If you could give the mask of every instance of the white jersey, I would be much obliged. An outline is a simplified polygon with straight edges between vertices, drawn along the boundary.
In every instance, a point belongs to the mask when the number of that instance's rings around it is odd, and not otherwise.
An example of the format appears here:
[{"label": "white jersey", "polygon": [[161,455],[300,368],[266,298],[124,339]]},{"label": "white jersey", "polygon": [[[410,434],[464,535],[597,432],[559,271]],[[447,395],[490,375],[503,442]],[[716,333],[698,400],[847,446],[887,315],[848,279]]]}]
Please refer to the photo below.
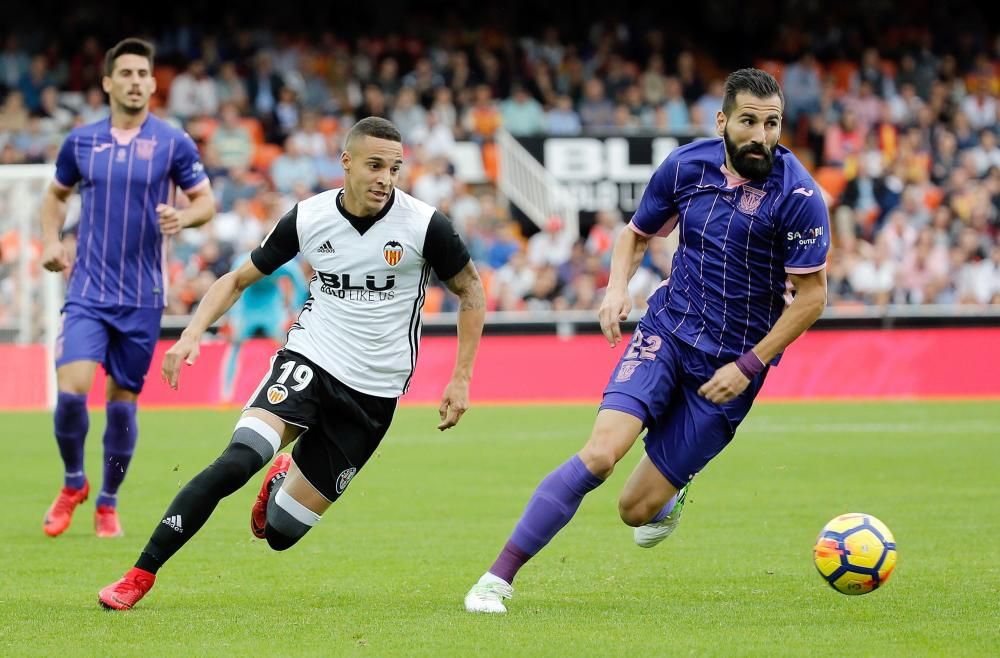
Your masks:
[{"label": "white jersey", "polygon": [[421,312],[432,268],[442,281],[454,277],[469,261],[468,251],[446,217],[428,205],[397,189],[375,218],[358,218],[347,212],[342,203],[342,190],[335,188],[301,202],[283,217],[251,256],[254,265],[267,275],[300,252],[316,273],[310,284],[310,295],[288,334],[285,349],[301,354],[351,388],[373,396],[396,398],[407,390],[417,359],[421,326]]}]

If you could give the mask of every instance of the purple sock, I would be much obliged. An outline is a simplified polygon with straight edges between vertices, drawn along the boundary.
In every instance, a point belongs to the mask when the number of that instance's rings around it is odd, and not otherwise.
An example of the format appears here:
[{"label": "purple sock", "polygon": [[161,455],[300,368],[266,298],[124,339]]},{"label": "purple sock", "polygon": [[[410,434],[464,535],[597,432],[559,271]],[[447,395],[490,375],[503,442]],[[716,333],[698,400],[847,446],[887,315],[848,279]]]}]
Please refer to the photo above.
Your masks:
[{"label": "purple sock", "polygon": [[585,494],[599,486],[603,481],[588,470],[578,455],[574,455],[570,460],[561,465],[542,480],[529,501],[509,540],[489,571],[510,584],[519,569],[540,550],[566,525],[576,512]]},{"label": "purple sock", "polygon": [[664,519],[673,509],[676,503],[677,497],[676,493],[653,518],[646,523],[655,523]]},{"label": "purple sock", "polygon": [[89,417],[86,405],[87,394],[76,394],[59,391],[54,416],[54,431],[57,443],[64,465],[64,486],[81,490],[86,480],[84,473],[84,445],[89,426]]},{"label": "purple sock", "polygon": [[106,506],[115,507],[117,502],[117,492],[124,478],[134,450],[138,433],[136,418],[136,406],[134,402],[111,401],[106,404],[107,424],[104,436],[104,477],[102,489],[97,500],[97,506]]}]

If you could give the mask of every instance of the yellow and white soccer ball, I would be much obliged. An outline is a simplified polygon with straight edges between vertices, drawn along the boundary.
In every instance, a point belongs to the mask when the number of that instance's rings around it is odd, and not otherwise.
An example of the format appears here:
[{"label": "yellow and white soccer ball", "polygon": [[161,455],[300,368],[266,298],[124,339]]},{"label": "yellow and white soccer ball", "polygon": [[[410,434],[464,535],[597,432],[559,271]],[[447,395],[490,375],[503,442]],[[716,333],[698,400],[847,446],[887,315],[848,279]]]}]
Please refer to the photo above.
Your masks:
[{"label": "yellow and white soccer ball", "polygon": [[866,594],[882,586],[889,578],[897,564],[897,552],[895,539],[888,527],[874,516],[860,513],[848,513],[836,517],[826,524],[816,542],[813,553],[815,565],[821,576],[835,589],[843,594],[854,595]]}]

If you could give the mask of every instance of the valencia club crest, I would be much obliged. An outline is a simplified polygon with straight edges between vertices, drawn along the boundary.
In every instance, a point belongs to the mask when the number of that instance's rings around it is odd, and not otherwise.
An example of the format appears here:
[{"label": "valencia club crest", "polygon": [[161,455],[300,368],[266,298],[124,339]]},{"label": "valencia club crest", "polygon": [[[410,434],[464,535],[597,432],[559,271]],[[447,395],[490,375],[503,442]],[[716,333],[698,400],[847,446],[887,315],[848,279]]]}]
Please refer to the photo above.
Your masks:
[{"label": "valencia club crest", "polygon": [[383,255],[387,263],[391,266],[395,267],[404,258],[404,250],[401,244],[396,241],[388,241],[383,248]]}]

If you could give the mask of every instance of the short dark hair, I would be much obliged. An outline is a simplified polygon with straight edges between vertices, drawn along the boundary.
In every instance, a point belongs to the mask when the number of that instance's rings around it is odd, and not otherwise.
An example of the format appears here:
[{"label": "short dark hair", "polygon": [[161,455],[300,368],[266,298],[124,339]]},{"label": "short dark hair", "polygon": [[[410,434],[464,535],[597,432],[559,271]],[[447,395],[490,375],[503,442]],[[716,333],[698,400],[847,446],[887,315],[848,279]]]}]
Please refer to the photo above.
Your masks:
[{"label": "short dark hair", "polygon": [[373,116],[369,116],[355,123],[348,133],[345,143],[348,147],[357,139],[366,136],[402,143],[402,137],[400,132],[396,126],[391,122],[383,118]]},{"label": "short dark hair", "polygon": [[155,48],[152,43],[142,39],[131,37],[121,41],[107,51],[104,64],[104,75],[110,77],[113,72],[115,62],[119,56],[130,54],[144,57],[149,60],[150,70],[153,66],[155,53]]},{"label": "short dark hair", "polygon": [[767,98],[773,96],[778,96],[783,108],[784,100],[780,86],[774,77],[762,70],[754,68],[746,68],[735,71],[726,78],[722,111],[727,116],[735,109],[737,93],[746,92],[758,98]]}]

